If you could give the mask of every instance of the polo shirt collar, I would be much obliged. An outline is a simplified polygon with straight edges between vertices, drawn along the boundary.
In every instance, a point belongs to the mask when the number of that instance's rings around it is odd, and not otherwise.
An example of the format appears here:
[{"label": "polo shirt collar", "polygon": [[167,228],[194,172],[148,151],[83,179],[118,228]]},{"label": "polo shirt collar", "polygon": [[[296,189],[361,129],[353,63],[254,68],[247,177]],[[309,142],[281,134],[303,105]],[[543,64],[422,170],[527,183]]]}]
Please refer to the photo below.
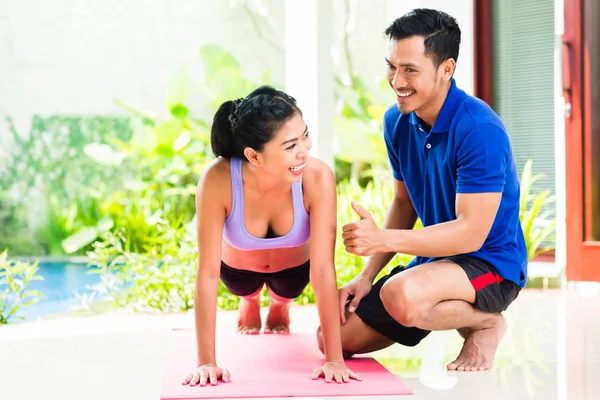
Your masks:
[{"label": "polo shirt collar", "polygon": [[[430,133],[445,133],[449,132],[452,121],[461,103],[463,96],[463,91],[457,88],[454,77],[451,80],[451,85],[446,98],[438,116],[433,126],[430,131]],[[411,124],[418,125],[418,121],[416,113],[412,112],[409,120]]]}]

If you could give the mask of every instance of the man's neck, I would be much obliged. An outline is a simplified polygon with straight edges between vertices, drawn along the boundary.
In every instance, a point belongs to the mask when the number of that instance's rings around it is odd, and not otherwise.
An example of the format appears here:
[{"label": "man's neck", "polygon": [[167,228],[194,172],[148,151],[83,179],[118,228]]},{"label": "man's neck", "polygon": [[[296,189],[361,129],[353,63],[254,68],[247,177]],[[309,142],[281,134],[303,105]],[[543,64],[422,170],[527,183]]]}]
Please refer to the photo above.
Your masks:
[{"label": "man's neck", "polygon": [[435,98],[430,100],[430,102],[420,109],[416,111],[416,115],[423,121],[429,130],[433,127],[448,95],[451,86],[449,81],[447,84],[442,84],[445,86],[441,88],[438,94]]}]

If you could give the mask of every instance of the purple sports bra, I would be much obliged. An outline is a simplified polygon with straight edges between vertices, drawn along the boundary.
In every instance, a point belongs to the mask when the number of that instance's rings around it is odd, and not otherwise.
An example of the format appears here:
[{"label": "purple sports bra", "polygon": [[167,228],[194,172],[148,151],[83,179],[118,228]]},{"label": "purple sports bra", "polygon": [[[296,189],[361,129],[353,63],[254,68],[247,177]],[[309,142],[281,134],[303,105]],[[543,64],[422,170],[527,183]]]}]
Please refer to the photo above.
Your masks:
[{"label": "purple sports bra", "polygon": [[244,219],[243,185],[242,178],[242,160],[233,156],[230,160],[230,170],[232,186],[232,197],[231,210],[225,221],[223,231],[223,238],[232,246],[241,250],[255,250],[296,247],[305,243],[310,238],[310,220],[309,215],[304,206],[302,186],[302,180],[292,184],[293,220],[293,225],[290,231],[283,236],[270,238],[259,238],[252,235],[246,230]]}]

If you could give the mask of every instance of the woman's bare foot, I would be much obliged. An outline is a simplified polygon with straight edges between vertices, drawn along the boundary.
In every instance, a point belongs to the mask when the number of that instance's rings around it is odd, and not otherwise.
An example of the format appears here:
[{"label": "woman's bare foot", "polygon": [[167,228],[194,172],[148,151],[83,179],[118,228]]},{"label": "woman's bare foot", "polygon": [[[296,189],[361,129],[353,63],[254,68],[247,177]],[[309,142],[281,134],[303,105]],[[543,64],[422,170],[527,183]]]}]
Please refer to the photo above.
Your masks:
[{"label": "woman's bare foot", "polygon": [[290,321],[289,314],[289,302],[282,302],[276,301],[272,299],[270,304],[269,311],[266,322],[264,332],[266,334],[288,334],[289,332]]},{"label": "woman's bare foot", "polygon": [[260,293],[259,295],[244,297],[240,298],[239,311],[238,328],[237,332],[241,334],[259,334],[261,327],[260,302]]},{"label": "woman's bare foot", "polygon": [[506,322],[501,313],[492,326],[482,329],[471,329],[459,331],[461,335],[465,334],[466,336],[462,349],[456,360],[447,365],[448,370],[465,371],[481,371],[486,370],[492,367],[496,351],[499,344],[506,331]]}]

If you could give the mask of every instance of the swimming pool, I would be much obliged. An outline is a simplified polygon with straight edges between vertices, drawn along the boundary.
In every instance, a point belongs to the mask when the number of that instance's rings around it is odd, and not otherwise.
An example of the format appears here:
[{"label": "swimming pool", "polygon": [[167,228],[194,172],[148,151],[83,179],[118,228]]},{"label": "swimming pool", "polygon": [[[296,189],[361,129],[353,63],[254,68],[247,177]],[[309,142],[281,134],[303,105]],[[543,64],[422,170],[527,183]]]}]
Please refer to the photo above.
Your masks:
[{"label": "swimming pool", "polygon": [[86,263],[58,262],[40,262],[38,274],[44,278],[44,280],[31,281],[27,288],[29,290],[36,290],[41,292],[44,296],[36,304],[20,309],[17,313],[17,317],[22,317],[26,319],[14,318],[9,321],[15,323],[34,320],[40,317],[46,317],[55,314],[71,310],[75,306],[81,305],[75,294],[89,294],[93,291],[85,285],[94,285],[99,282],[99,275],[88,273],[89,269]]}]

